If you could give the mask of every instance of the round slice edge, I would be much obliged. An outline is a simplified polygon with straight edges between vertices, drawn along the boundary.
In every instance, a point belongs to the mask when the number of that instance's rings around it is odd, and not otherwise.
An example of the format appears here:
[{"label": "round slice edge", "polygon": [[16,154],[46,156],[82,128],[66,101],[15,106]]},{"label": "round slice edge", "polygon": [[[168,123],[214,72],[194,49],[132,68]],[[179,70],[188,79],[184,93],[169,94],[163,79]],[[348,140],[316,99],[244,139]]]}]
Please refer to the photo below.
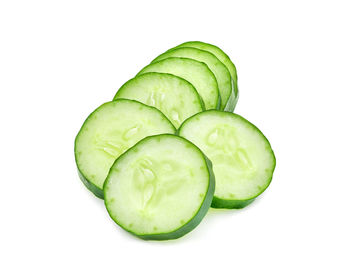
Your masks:
[{"label": "round slice edge", "polygon": [[158,109],[143,104],[137,101],[122,99],[117,100],[105,103],[92,112],[85,121],[76,137],[74,149],[75,159],[79,175],[85,186],[99,198],[103,198],[103,184],[110,168],[115,160],[126,150],[142,139],[147,136],[165,133],[175,133],[176,129],[166,117]]},{"label": "round slice edge", "polygon": [[212,162],[216,180],[216,187],[212,207],[221,208],[240,208],[244,207],[250,203],[268,187],[271,181],[275,167],[275,157],[270,144],[267,139],[258,128],[242,117],[233,113],[210,110],[193,116],[186,120],[178,130],[178,134],[192,142],[201,149]]},{"label": "round slice edge", "polygon": [[143,239],[163,240],[179,238],[194,229],[204,217],[210,207],[214,193],[215,181],[210,162],[198,148],[187,140],[175,135],[164,134],[162,135],[150,136],[140,141],[117,159],[110,170],[104,186],[105,205],[110,216],[117,224],[127,231]]},{"label": "round slice edge", "polygon": [[237,72],[236,68],[234,64],[226,53],[218,47],[214,45],[207,43],[199,41],[189,41],[181,44],[175,47],[174,49],[184,47],[191,47],[196,48],[210,52],[216,56],[227,68],[230,72],[233,84],[233,93],[230,97],[225,107],[225,111],[233,112],[234,109],[237,103],[239,96]]},{"label": "round slice edge", "polygon": [[210,52],[196,48],[190,47],[177,47],[177,48],[169,50],[156,58],[151,62],[153,63],[169,57],[180,57],[193,59],[201,62],[205,63],[208,67],[214,74],[218,84],[219,92],[221,99],[221,103],[220,108],[222,111],[225,107],[229,98],[232,93],[232,82],[230,73],[226,66],[213,54]]},{"label": "round slice edge", "polygon": [[193,59],[187,58],[171,57],[150,64],[143,68],[137,75],[143,74],[148,72],[167,73],[180,77],[186,80],[193,85],[202,99],[204,103],[206,109],[213,109],[220,108],[220,101],[221,103],[217,81],[213,73],[206,64]]},{"label": "round slice edge", "polygon": [[119,89],[114,98],[114,100],[122,98],[136,100],[147,105],[155,107],[161,111],[173,124],[177,129],[185,119],[199,112],[203,111],[204,108],[198,93],[191,83],[177,76],[171,74],[150,72],[139,75],[128,81]]}]

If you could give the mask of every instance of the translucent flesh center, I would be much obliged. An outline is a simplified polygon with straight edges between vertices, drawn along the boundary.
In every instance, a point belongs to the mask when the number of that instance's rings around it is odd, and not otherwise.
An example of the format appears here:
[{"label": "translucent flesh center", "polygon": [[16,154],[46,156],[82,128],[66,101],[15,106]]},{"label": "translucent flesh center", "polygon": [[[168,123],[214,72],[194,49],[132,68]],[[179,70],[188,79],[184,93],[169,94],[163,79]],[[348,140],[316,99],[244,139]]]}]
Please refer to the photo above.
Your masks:
[{"label": "translucent flesh center", "polygon": [[203,100],[205,104],[206,109],[212,109],[216,108],[218,97],[218,92],[216,80],[213,74],[205,65],[200,62],[191,59],[186,60],[178,58],[170,58],[151,64],[144,68],[140,74],[149,72],[168,73],[178,76],[186,80],[192,84],[196,89]]},{"label": "translucent flesh center", "polygon": [[87,179],[98,187],[102,189],[104,181],[113,162],[125,151],[146,136],[164,133],[174,133],[174,130],[169,121],[159,112],[136,102],[131,102],[116,101],[118,104],[123,103],[115,108],[111,105],[107,105],[104,109],[93,113],[84,125],[77,139],[76,145],[77,159],[78,165],[80,170]]},{"label": "translucent flesh center", "polygon": [[132,165],[133,171],[133,185],[137,190],[140,195],[139,213],[148,216],[153,215],[159,204],[164,198],[166,196],[175,194],[180,191],[184,187],[185,179],[190,176],[188,169],[181,168],[177,162],[169,159],[165,160],[154,160],[145,157],[137,161]]},{"label": "translucent flesh center", "polygon": [[184,119],[182,112],[179,111],[180,108],[174,107],[170,107],[168,103],[165,100],[165,94],[161,92],[160,92],[155,91],[151,92],[146,102],[151,106],[153,106],[160,109],[161,111],[166,113],[177,128],[181,124]]},{"label": "translucent flesh center", "polygon": [[142,145],[135,150],[130,151],[114,165],[108,178],[105,191],[109,212],[124,227],[139,234],[161,233],[173,231],[186,223],[195,216],[205,197],[209,181],[206,164],[202,156],[192,146],[188,147],[183,142],[176,139],[166,139],[160,142],[154,141],[148,144]]},{"label": "translucent flesh center", "polygon": [[171,121],[177,129],[185,119],[203,110],[202,109],[198,95],[192,86],[185,81],[176,77],[164,74],[149,73],[138,77],[126,84],[117,94],[116,98],[124,98],[136,100],[148,105],[155,107],[165,114],[167,118]]},{"label": "translucent flesh center", "polygon": [[109,157],[116,158],[128,148],[130,144],[130,140],[134,138],[139,138],[139,134],[141,131],[141,124],[137,124],[128,128],[122,129],[116,129],[107,133],[103,135],[96,135],[95,142],[95,147],[101,151],[105,152]]},{"label": "translucent flesh center", "polygon": [[241,200],[248,199],[260,193],[267,183],[272,174],[273,164],[273,156],[268,142],[252,126],[247,125],[238,119],[230,118],[218,118],[202,117],[198,121],[194,120],[181,130],[181,135],[188,139],[198,146],[209,158],[212,162],[216,183],[215,196],[225,199],[236,199]]},{"label": "translucent flesh center", "polygon": [[210,151],[211,155],[211,159],[215,162],[217,166],[229,167],[232,171],[241,175],[246,174],[253,173],[254,169],[253,165],[246,150],[242,146],[234,128],[227,125],[222,125],[214,128],[208,132],[205,138],[207,146]]}]

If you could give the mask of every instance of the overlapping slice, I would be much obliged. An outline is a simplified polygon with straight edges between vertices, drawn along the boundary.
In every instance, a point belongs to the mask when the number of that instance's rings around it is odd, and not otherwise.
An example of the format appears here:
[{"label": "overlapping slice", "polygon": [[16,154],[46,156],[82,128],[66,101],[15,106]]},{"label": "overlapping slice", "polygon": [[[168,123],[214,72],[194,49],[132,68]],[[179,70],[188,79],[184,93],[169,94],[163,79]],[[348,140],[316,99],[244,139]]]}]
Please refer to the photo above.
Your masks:
[{"label": "overlapping slice", "polygon": [[151,72],[139,75],[125,83],[118,91],[115,96],[114,99],[122,98],[136,100],[150,106],[153,106],[160,110],[173,124],[177,129],[183,121],[189,117],[203,110],[204,108],[200,98],[195,88],[187,81],[177,76],[165,73],[155,73]]},{"label": "overlapping slice", "polygon": [[258,128],[243,118],[236,114],[228,112],[222,112],[214,110],[199,113],[186,120],[179,129],[179,135],[189,140],[200,148],[212,162],[216,180],[216,189],[212,206],[219,208],[242,208],[250,203],[267,188],[271,181],[275,165],[275,159],[274,154],[268,141]]},{"label": "overlapping slice", "polygon": [[118,100],[105,103],[99,107],[86,119],[75,140],[75,157],[80,177],[85,185],[90,190],[98,197],[103,198],[103,183],[113,162],[124,152],[146,136],[164,133],[175,133],[175,128],[167,118],[157,109],[132,100],[118,99]]},{"label": "overlapping slice", "polygon": [[275,167],[275,156],[268,141],[257,127],[233,112],[238,99],[237,75],[235,66],[227,55],[217,46],[197,41],[190,41],[177,46],[158,56],[132,79],[126,82],[118,91],[113,100],[102,105],[88,116],[75,139],[75,158],[79,175],[85,186],[98,197],[103,198],[110,217],[125,230],[143,239],[165,240],[179,238],[194,229],[201,221],[210,207],[219,208],[242,208],[249,204],[270,185]]},{"label": "overlapping slice", "polygon": [[148,137],[142,140],[118,158],[111,168],[104,185],[105,205],[112,219],[124,229],[144,239],[172,239],[180,237],[195,228],[200,222],[208,210],[212,201],[215,182],[211,167],[211,163],[197,147],[188,141],[178,136],[164,134]]},{"label": "overlapping slice", "polygon": [[205,63],[208,67],[214,74],[218,84],[221,101],[221,109],[224,109],[227,102],[232,92],[232,83],[230,73],[226,67],[216,56],[209,52],[195,48],[189,47],[181,47],[174,49],[170,50],[160,55],[155,59],[151,62],[155,62],[171,57],[181,57],[194,59],[201,62]]},{"label": "overlapping slice", "polygon": [[211,44],[198,41],[190,41],[181,44],[174,48],[175,49],[181,47],[191,47],[207,51],[212,53],[213,54],[226,66],[230,73],[233,81],[234,94],[231,95],[225,107],[225,110],[228,111],[233,112],[233,111],[238,100],[238,96],[237,73],[236,68],[235,66],[227,54],[220,49],[220,48],[216,46]]},{"label": "overlapping slice", "polygon": [[214,109],[220,107],[220,99],[217,81],[214,75],[205,63],[200,62],[192,59],[187,58],[183,58],[171,57],[148,65],[139,72],[138,75],[150,72],[164,73],[168,73],[182,78],[186,80],[192,84],[195,88],[199,94],[203,101],[206,109]]}]

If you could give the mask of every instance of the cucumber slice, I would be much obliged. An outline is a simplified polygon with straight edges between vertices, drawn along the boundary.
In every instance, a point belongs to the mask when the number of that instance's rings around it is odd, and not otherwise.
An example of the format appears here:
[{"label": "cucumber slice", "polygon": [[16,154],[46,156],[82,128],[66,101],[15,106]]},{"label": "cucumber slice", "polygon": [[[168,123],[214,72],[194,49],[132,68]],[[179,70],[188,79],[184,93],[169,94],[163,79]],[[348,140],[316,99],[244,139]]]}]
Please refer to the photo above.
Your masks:
[{"label": "cucumber slice", "polygon": [[193,116],[186,120],[178,130],[179,135],[189,140],[199,147],[208,157],[212,162],[216,180],[216,187],[212,207],[219,208],[241,208],[249,204],[267,188],[271,181],[275,165],[275,157],[269,142],[259,129],[239,115],[233,113],[210,110]]},{"label": "cucumber slice", "polygon": [[116,158],[126,150],[132,146],[141,139],[147,136],[152,135],[166,133],[175,133],[176,130],[169,120],[157,109],[132,100],[118,99],[118,100],[105,103],[92,112],[84,123],[75,139],[75,158],[78,169],[79,176],[88,189],[94,193],[98,198],[103,198],[103,184],[109,170]]},{"label": "cucumber slice", "polygon": [[209,52],[195,48],[187,47],[180,47],[166,52],[162,54],[152,61],[152,63],[170,57],[180,57],[189,58],[205,63],[208,67],[214,74],[217,81],[220,95],[221,99],[221,109],[223,110],[232,92],[232,82],[231,78],[230,73],[226,67],[216,56]]},{"label": "cucumber slice", "polygon": [[150,239],[161,240],[178,238],[189,232],[197,226],[206,214],[211,204],[214,192],[215,181],[210,162],[198,148],[187,140],[175,135],[165,134],[147,137],[139,142],[118,158],[111,168],[104,184],[105,205],[109,214],[114,221],[124,229],[143,239]]},{"label": "cucumber slice", "polygon": [[195,88],[187,81],[179,77],[170,74],[162,73],[154,73],[150,72],[138,76],[128,81],[119,89],[113,100],[121,98],[136,100],[145,104],[156,107],[158,109],[171,121],[176,128],[178,128],[184,120],[193,115],[204,110],[204,108],[200,98]]},{"label": "cucumber slice", "polygon": [[142,69],[137,75],[143,74],[149,72],[167,73],[175,75],[184,79],[191,83],[196,89],[203,101],[206,109],[212,109],[220,107],[220,102],[218,86],[216,79],[214,75],[207,66],[206,64],[192,59],[186,58],[168,58],[151,64]]},{"label": "cucumber slice", "polygon": [[232,96],[227,103],[225,109],[227,111],[233,112],[234,109],[238,100],[239,95],[238,86],[237,71],[235,66],[227,54],[220,49],[220,48],[216,46],[211,44],[198,41],[190,41],[181,44],[174,48],[175,49],[181,47],[192,47],[210,52],[213,54],[226,66],[230,73],[233,81],[234,96],[230,95]]}]

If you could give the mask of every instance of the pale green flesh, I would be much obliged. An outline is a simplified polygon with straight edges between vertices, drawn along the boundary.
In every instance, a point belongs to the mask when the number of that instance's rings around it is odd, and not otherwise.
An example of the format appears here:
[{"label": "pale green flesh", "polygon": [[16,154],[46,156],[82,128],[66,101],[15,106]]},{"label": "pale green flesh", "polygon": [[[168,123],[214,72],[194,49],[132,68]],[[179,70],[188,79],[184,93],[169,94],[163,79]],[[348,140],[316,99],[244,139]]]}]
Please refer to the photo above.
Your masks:
[{"label": "pale green flesh", "polygon": [[175,75],[180,77],[186,80],[192,84],[195,88],[201,97],[205,105],[205,109],[213,109],[218,107],[219,101],[219,94],[218,85],[216,79],[214,75],[207,66],[203,63],[192,59],[186,58],[168,58],[151,64],[142,69],[138,74],[138,75],[150,72],[167,73]]},{"label": "pale green flesh", "polygon": [[225,111],[233,111],[238,100],[239,95],[237,81],[238,83],[237,76],[237,71],[235,66],[232,62],[228,55],[224,52],[218,47],[214,45],[198,41],[190,41],[181,44],[174,48],[174,49],[184,47],[191,47],[207,51],[213,54],[214,55],[226,66],[230,73],[232,80],[233,84],[232,88],[234,89],[234,96],[231,95],[231,100],[230,100],[225,108]]},{"label": "pale green flesh", "polygon": [[115,99],[122,98],[136,100],[147,105],[155,107],[165,114],[165,115],[173,124],[177,129],[185,119],[199,112],[203,111],[200,98],[195,88],[190,83],[183,79],[173,75],[164,73],[145,73],[130,80],[120,88],[114,98]]},{"label": "pale green flesh", "polygon": [[112,167],[104,185],[105,204],[112,219],[125,229],[137,235],[148,235],[169,233],[179,229],[191,220],[199,210],[205,198],[209,184],[209,173],[202,153],[193,145],[180,137],[171,135],[160,135],[146,138],[120,157]]},{"label": "pale green flesh", "polygon": [[162,54],[152,61],[153,62],[159,61],[166,58],[171,57],[180,57],[189,58],[205,63],[215,76],[217,81],[221,98],[221,109],[224,109],[227,102],[232,92],[232,83],[230,73],[226,67],[216,56],[209,52],[195,48],[187,47],[175,48],[177,49],[170,50]]},{"label": "pale green flesh", "polygon": [[260,194],[270,183],[275,164],[274,154],[268,141],[257,128],[241,117],[232,113],[212,110],[206,112],[200,113],[188,119],[180,128],[179,135],[189,140],[199,147],[208,157],[212,161],[216,182],[216,187],[214,196],[226,200],[245,200],[253,198]]},{"label": "pale green flesh", "polygon": [[235,82],[237,82],[237,73],[236,68],[226,53],[224,53],[221,49],[216,46],[207,43],[196,41],[189,41],[191,42],[186,42],[177,46],[177,47],[174,48],[181,47],[191,47],[196,48],[210,52],[213,54],[226,66]]},{"label": "pale green flesh", "polygon": [[135,101],[120,99],[119,100],[106,103],[101,106],[92,113],[86,120],[76,138],[75,147],[76,162],[80,172],[90,182],[102,190],[104,181],[112,164],[119,155],[146,136],[164,133],[174,133],[175,129],[168,119],[158,110]]}]

